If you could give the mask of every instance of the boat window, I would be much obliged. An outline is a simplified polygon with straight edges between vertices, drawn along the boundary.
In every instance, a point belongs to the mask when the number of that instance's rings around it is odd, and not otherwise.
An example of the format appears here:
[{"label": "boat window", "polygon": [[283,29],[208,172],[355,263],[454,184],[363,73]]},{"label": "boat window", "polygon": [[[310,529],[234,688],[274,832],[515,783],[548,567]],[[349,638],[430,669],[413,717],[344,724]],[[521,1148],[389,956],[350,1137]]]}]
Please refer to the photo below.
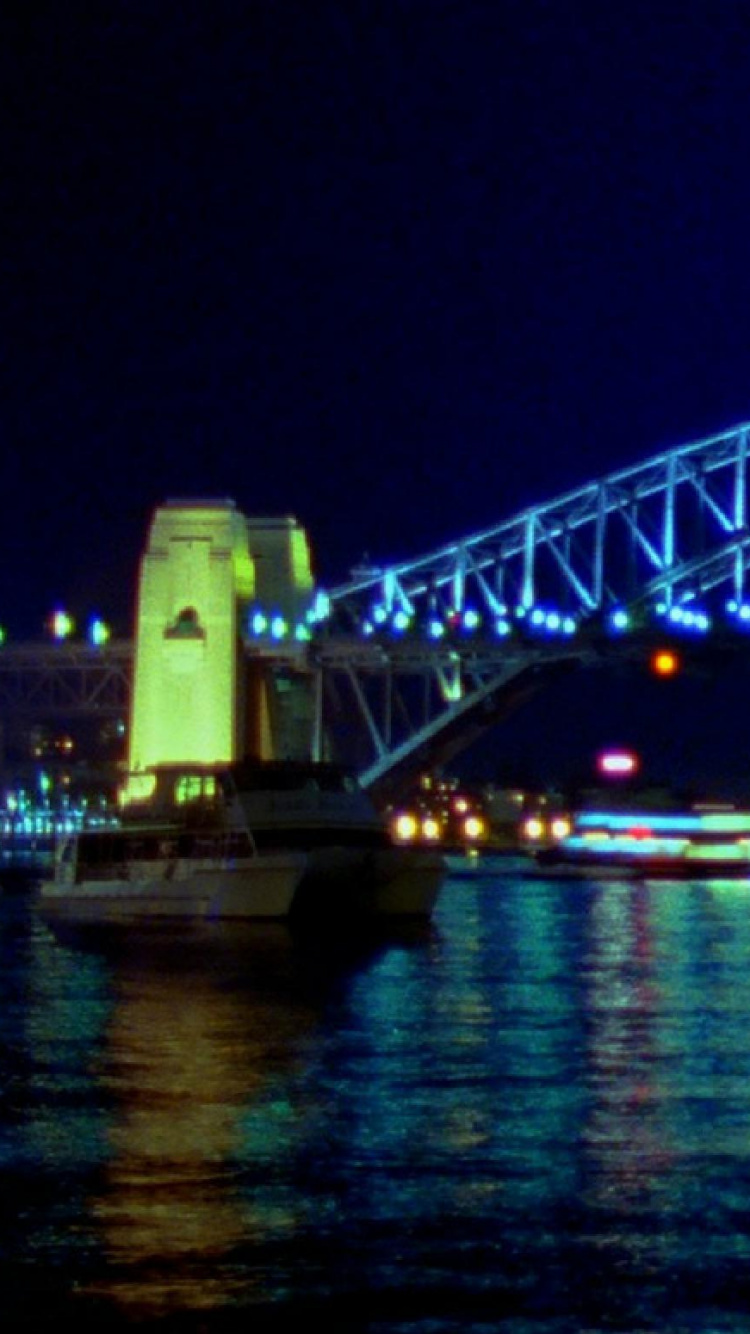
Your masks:
[{"label": "boat window", "polygon": [[175,802],[179,805],[215,797],[217,790],[217,780],[215,774],[182,774],[175,783]]}]

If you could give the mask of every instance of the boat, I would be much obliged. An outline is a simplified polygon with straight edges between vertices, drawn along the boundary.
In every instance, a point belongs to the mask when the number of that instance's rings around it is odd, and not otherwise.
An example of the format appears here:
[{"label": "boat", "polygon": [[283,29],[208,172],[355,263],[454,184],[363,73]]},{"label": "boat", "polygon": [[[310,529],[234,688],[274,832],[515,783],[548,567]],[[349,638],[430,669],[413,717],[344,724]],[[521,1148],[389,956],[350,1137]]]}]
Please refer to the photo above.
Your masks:
[{"label": "boat", "polygon": [[332,764],[289,761],[245,761],[219,767],[166,765],[153,768],[149,796],[125,809],[120,828],[106,833],[80,832],[61,841],[52,879],[41,887],[41,902],[47,911],[87,917],[282,918],[305,923],[349,922],[352,918],[430,918],[446,871],[442,855],[437,850],[396,846],[374,804],[352,775]]},{"label": "boat", "polygon": [[571,878],[608,876],[648,879],[677,879],[750,878],[750,812],[725,804],[698,803],[685,809],[658,810],[649,808],[583,809],[556,820],[559,834],[547,838],[533,849],[536,874]]},{"label": "boat", "polygon": [[294,899],[293,916],[298,920],[366,918],[430,918],[447,869],[441,850],[431,847],[402,846],[394,839],[383,816],[352,772],[332,762],[246,759],[230,766],[218,776],[230,816],[247,827],[260,852],[304,851],[307,865]]},{"label": "boat", "polygon": [[42,912],[52,918],[91,922],[125,922],[166,919],[198,921],[287,919],[305,867],[305,857],[297,852],[260,854],[244,831],[225,827],[192,827],[184,822],[164,822],[128,823],[115,830],[83,831],[62,836],[56,850],[53,877],[40,885],[39,893]]}]

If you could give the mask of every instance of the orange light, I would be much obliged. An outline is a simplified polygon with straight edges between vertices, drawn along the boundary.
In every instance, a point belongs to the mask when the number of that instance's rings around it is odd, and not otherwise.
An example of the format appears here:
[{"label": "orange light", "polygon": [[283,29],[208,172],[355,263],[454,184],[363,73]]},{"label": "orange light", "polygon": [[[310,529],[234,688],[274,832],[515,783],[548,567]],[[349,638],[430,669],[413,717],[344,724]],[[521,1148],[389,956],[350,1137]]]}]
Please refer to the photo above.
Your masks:
[{"label": "orange light", "polygon": [[651,663],[652,668],[655,673],[662,676],[669,676],[673,675],[677,672],[679,665],[679,659],[676,653],[670,650],[659,650],[652,656]]}]

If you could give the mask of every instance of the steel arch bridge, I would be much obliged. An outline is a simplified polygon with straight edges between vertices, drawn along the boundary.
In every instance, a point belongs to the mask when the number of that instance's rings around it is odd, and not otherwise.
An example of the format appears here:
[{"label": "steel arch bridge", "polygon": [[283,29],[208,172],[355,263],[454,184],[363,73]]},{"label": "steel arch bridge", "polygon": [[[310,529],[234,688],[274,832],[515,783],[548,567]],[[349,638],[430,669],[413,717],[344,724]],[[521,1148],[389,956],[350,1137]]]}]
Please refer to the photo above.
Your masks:
[{"label": "steel arch bridge", "polygon": [[[717,435],[663,452],[636,466],[613,473],[415,559],[367,570],[327,592],[319,589],[308,620],[279,640],[250,620],[244,631],[244,653],[285,691],[293,681],[314,682],[312,753],[328,752],[355,765],[364,784],[386,797],[406,785],[419,768],[444,764],[552,678],[583,665],[630,658],[643,664],[649,646],[678,641],[687,660],[709,659],[750,646],[750,525],[748,487],[749,423]],[[5,644],[0,651],[0,716],[65,715],[116,717],[127,713],[132,681],[132,643],[122,641],[101,646]]]},{"label": "steel arch bridge", "polygon": [[693,659],[741,648],[746,632],[750,643],[748,483],[749,423],[718,435],[665,451],[636,466],[620,470],[414,560],[363,571],[329,593],[328,619],[318,630],[312,652],[323,670],[328,719],[356,711],[366,743],[357,759],[364,784],[387,791],[421,763],[443,763],[554,675],[613,656],[643,659],[645,647],[676,639]]}]

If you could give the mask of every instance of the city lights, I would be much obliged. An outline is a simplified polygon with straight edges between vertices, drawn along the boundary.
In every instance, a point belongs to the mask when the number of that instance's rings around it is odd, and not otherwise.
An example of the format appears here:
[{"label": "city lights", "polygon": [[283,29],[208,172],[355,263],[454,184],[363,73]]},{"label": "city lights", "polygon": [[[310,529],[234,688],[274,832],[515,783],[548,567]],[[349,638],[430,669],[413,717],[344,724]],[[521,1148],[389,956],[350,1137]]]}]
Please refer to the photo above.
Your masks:
[{"label": "city lights", "polygon": [[597,768],[601,774],[611,777],[622,777],[634,775],[638,768],[638,758],[633,752],[620,750],[610,750],[604,752],[597,757]]}]

